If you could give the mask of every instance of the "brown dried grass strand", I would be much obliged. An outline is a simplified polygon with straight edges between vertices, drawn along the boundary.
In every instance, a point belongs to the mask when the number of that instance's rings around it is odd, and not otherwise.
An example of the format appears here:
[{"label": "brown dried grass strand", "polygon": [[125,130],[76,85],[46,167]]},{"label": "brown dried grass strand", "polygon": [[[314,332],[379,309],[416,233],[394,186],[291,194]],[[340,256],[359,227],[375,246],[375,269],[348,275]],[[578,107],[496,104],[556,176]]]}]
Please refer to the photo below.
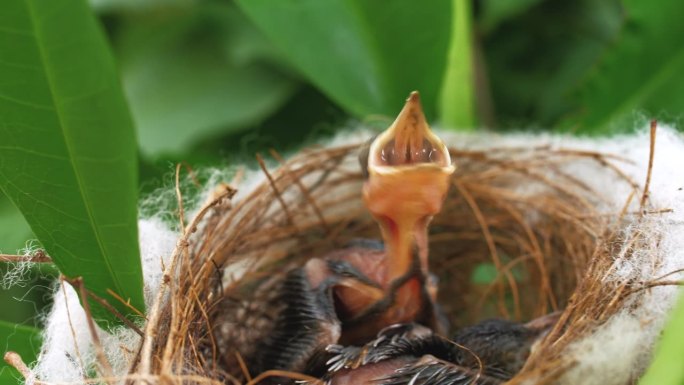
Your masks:
[{"label": "brown dried grass strand", "polygon": [[643,193],[641,198],[640,205],[641,211],[645,206],[647,200],[648,200],[650,192],[649,191],[652,173],[655,151],[655,146],[657,126],[657,121],[653,119],[650,123],[650,132],[649,155],[648,166],[647,170],[646,179],[644,186]]},{"label": "brown dried grass strand", "polygon": [[82,300],[81,303],[86,315],[86,320],[98,361],[106,377],[113,377],[113,370],[110,363],[107,359],[94,323],[89,303],[87,299],[88,296],[82,278],[78,277],[79,278],[71,279],[65,278],[71,285],[76,287]]},{"label": "brown dried grass strand", "polygon": [[67,318],[70,330],[74,344],[74,349],[81,369],[81,373],[84,379],[86,379],[86,375],[85,366],[77,341],[76,334],[73,324],[71,316],[71,312],[68,304],[68,300],[66,292],[65,283],[64,285],[65,280],[60,275],[60,284],[62,292],[64,297],[65,305],[65,309],[67,314]]},{"label": "brown dried grass strand", "polygon": [[306,200],[314,212],[320,222],[320,224],[326,232],[330,232],[329,226],[326,221],[320,209],[313,198],[312,198],[311,194],[301,181],[290,169],[278,152],[271,148],[270,152],[271,156],[278,161],[285,172],[292,180],[296,184]]},{"label": "brown dried grass strand", "polygon": [[[462,184],[462,183],[456,180],[453,183],[464,198],[474,214],[477,221],[480,226],[492,259],[497,271],[502,271],[502,265],[496,245],[493,240],[486,220],[474,199]],[[506,309],[504,295],[504,288],[500,282],[496,282],[499,294],[499,305],[501,313],[505,318],[509,318],[508,310]],[[510,281],[515,281],[508,275],[505,276],[509,279],[509,284],[514,285]]]}]

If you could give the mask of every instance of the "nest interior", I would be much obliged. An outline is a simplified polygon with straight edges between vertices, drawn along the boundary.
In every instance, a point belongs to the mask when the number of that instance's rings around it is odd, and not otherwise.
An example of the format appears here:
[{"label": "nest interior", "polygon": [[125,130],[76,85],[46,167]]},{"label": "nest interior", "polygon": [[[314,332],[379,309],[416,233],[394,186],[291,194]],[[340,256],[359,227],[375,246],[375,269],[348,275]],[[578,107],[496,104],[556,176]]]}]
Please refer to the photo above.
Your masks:
[{"label": "nest interior", "polygon": [[[564,310],[560,322],[531,358],[519,377],[561,371],[562,348],[616,311],[629,291],[623,287],[602,285],[600,278],[610,267],[609,256],[624,212],[600,213],[598,207],[606,207],[607,198],[567,172],[564,166],[574,162],[592,162],[617,176],[638,194],[639,186],[625,176],[616,165],[620,160],[598,153],[547,148],[508,148],[483,151],[450,150],[457,168],[442,212],[434,218],[430,231],[430,267],[439,277],[440,303],[447,312],[453,328],[468,325],[485,318],[499,317],[523,321],[557,310]],[[362,174],[357,163],[357,144],[333,148],[307,150],[286,162],[275,156],[279,163],[271,172],[263,167],[263,177],[250,186],[218,186],[213,195],[188,225],[165,276],[167,289],[161,293],[150,316],[146,338],[133,372],[143,375],[183,375],[198,383],[217,383],[221,369],[219,349],[212,337],[213,319],[219,299],[252,277],[271,273],[321,255],[356,238],[380,238],[379,229],[361,203]]]}]

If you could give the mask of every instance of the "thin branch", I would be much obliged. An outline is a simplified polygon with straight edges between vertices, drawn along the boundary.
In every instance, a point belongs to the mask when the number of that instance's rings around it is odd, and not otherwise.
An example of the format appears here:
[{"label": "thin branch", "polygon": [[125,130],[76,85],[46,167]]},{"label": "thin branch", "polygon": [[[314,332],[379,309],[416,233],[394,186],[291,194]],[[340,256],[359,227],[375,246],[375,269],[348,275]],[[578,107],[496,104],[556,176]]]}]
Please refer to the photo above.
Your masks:
[{"label": "thin branch", "polygon": [[264,161],[260,154],[256,154],[257,161],[268,180],[270,185],[286,216],[287,221],[290,226],[296,228],[293,218],[281,194],[276,185],[275,181],[270,173],[269,173]]},{"label": "thin branch", "polygon": [[23,361],[21,357],[17,352],[9,351],[4,354],[4,360],[5,362],[19,371],[26,381],[26,383],[30,383],[34,380],[35,376],[33,373]]},{"label": "thin branch", "polygon": [[70,284],[75,285],[79,292],[82,299],[81,303],[86,314],[86,319],[98,360],[104,371],[106,377],[113,377],[113,370],[108,360],[107,359],[94,323],[89,303],[87,299],[87,291],[84,286],[82,278],[80,277],[73,279],[66,279]]},{"label": "thin branch", "polygon": [[106,291],[107,293],[116,299],[122,304],[131,310],[138,315],[143,318],[146,318],[144,313],[132,305],[131,306],[130,301],[124,300],[120,295],[108,288]]},{"label": "thin branch", "polygon": [[33,253],[29,255],[20,255],[0,254],[0,262],[8,262],[15,263],[19,262],[42,263],[52,263],[52,259],[45,254],[44,250],[38,250]]},{"label": "thin branch", "polygon": [[109,302],[93,293],[89,290],[85,290],[90,298],[91,298],[106,309],[112,313],[126,325],[139,335],[142,337],[144,333],[138,327],[125,316],[119,312],[116,308],[112,306]]},{"label": "thin branch", "polygon": [[176,165],[175,181],[175,185],[178,207],[178,214],[180,225],[180,229],[185,229],[185,223],[184,207],[182,198],[182,194],[180,190],[180,169],[182,165],[180,163]]},{"label": "thin branch", "polygon": [[286,371],[282,370],[269,370],[260,374],[256,377],[247,383],[246,385],[254,385],[259,383],[263,380],[267,378],[276,377],[283,377],[304,382],[309,383],[313,385],[323,385],[324,383],[320,379],[307,375],[299,373]]},{"label": "thin branch", "polygon": [[314,211],[319,220],[321,225],[327,234],[331,231],[322,213],[315,200],[312,196],[308,190],[297,176],[292,172],[287,164],[283,159],[278,152],[271,148],[270,152],[274,159],[276,159],[281,165],[281,166],[285,171],[292,179],[298,187],[300,191],[304,196],[307,201]]},{"label": "thin branch", "polygon": [[647,174],[642,196],[640,204],[640,207],[642,210],[649,196],[649,190],[652,173],[653,164],[655,151],[655,145],[657,126],[657,120],[652,120],[650,124],[650,139],[649,158]]},{"label": "thin branch", "polygon": [[86,378],[85,369],[85,365],[83,361],[77,341],[75,329],[74,328],[68,303],[68,299],[64,282],[64,277],[60,275],[60,284],[62,288],[62,292],[64,297],[66,313],[67,313],[67,318],[70,330],[74,344],[74,349],[78,360],[80,365],[81,373],[84,379]]},{"label": "thin branch", "polygon": [[[494,264],[497,271],[503,271],[511,286],[515,285],[515,281],[508,271],[503,270],[503,266],[497,248],[486,219],[475,200],[470,193],[460,181],[454,179],[453,183],[461,194],[470,208],[480,226],[484,239]],[[505,318],[509,318],[509,314],[504,302],[504,287],[499,281],[495,283],[499,289],[499,295],[500,299],[499,303],[499,307]]]}]

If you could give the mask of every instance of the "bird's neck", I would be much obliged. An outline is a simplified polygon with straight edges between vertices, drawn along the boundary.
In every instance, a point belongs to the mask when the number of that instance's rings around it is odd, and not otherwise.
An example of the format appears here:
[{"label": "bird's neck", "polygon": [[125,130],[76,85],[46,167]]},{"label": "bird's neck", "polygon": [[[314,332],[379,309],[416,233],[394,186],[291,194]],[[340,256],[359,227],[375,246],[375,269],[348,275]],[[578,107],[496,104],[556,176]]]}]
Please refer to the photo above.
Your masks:
[{"label": "bird's neck", "polygon": [[364,203],[380,226],[387,251],[387,282],[390,282],[408,272],[417,254],[422,272],[427,275],[428,271],[428,252],[427,229],[430,219],[441,210],[444,199],[449,183],[450,171],[422,167],[405,169],[398,171],[372,174],[364,184],[363,191]]},{"label": "bird's neck", "polygon": [[403,221],[390,223],[386,226],[382,226],[383,237],[385,241],[387,257],[387,273],[385,285],[389,286],[395,280],[405,276],[410,270],[414,269],[415,259],[419,258],[420,273],[428,275],[428,260],[427,219],[409,218]]}]

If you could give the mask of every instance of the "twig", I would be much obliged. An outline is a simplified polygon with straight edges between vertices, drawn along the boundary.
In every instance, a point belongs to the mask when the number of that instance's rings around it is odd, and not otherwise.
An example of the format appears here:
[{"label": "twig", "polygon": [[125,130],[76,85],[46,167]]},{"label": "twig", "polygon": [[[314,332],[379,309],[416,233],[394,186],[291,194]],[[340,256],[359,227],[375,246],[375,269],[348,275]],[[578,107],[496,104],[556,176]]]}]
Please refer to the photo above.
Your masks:
[{"label": "twig", "polygon": [[201,184],[197,178],[194,171],[190,165],[187,162],[183,161],[178,164],[181,165],[185,168],[193,183],[196,187],[201,187]]},{"label": "twig", "polygon": [[75,329],[74,328],[68,303],[68,299],[64,282],[64,277],[60,275],[60,285],[61,285],[65,303],[65,307],[67,315],[67,319],[74,344],[74,349],[81,368],[81,374],[85,380],[86,377],[85,370],[85,365],[83,361],[77,341]]},{"label": "twig", "polygon": [[249,382],[251,382],[253,378],[252,377],[246,364],[246,363],[243,358],[239,351],[235,351],[234,354],[239,365],[243,375],[247,380]]},{"label": "twig", "polygon": [[48,256],[47,256],[43,250],[38,250],[30,255],[20,255],[0,254],[0,262],[14,262],[12,263],[20,262],[43,263],[52,263],[52,259]]},{"label": "twig", "polygon": [[11,366],[18,370],[24,378],[26,383],[30,383],[34,380],[35,376],[33,373],[23,361],[21,357],[17,352],[9,351],[4,354],[4,361]]},{"label": "twig", "polygon": [[680,268],[669,272],[654,279],[651,281],[659,281],[664,279],[670,276],[680,273],[684,272],[684,268]]},{"label": "twig", "polygon": [[[492,259],[497,271],[503,271],[508,280],[511,285],[515,285],[514,280],[510,275],[510,272],[504,271],[502,263],[495,243],[485,217],[481,211],[477,203],[470,193],[460,181],[456,180],[453,183],[466,201],[480,226]],[[500,299],[499,306],[505,318],[510,318],[504,302],[504,289],[500,282],[496,282],[499,289]]]},{"label": "twig", "polygon": [[650,124],[650,141],[649,156],[648,169],[646,179],[640,204],[642,211],[649,196],[649,190],[652,173],[653,164],[655,151],[655,145],[657,126],[657,120],[652,120]]},{"label": "twig", "polygon": [[180,225],[180,229],[185,229],[185,225],[184,220],[185,220],[183,200],[182,199],[182,194],[180,190],[180,169],[182,165],[180,163],[176,165],[175,180],[175,187],[178,206],[178,214]]},{"label": "twig", "polygon": [[331,231],[320,209],[313,198],[308,190],[301,181],[290,169],[278,152],[271,148],[270,152],[273,157],[281,164],[281,166],[292,179],[298,187],[303,195],[314,211],[319,220],[321,225],[327,234]]},{"label": "twig", "polygon": [[124,300],[119,294],[108,288],[106,291],[107,293],[116,299],[122,304],[133,311],[135,313],[140,316],[140,317],[145,318],[145,314],[138,309],[132,305],[131,306],[130,301]]},{"label": "twig", "polygon": [[656,287],[663,286],[684,286],[684,280],[663,280],[659,281],[655,281],[645,282],[640,286],[632,289],[627,292],[627,296],[628,295],[644,290]]},{"label": "twig", "polygon": [[119,312],[116,308],[112,306],[109,302],[93,293],[89,290],[86,290],[88,296],[94,300],[99,304],[112,313],[126,325],[139,335],[142,337],[143,333],[138,327],[125,316]]},{"label": "twig", "polygon": [[299,373],[286,371],[282,370],[269,370],[260,374],[256,377],[247,383],[246,385],[253,385],[257,384],[263,380],[267,378],[274,377],[284,377],[300,381],[304,381],[313,385],[323,385],[324,383],[320,379],[307,375]]},{"label": "twig", "polygon": [[87,299],[88,294],[81,277],[73,279],[66,279],[71,285],[76,285],[82,299],[81,303],[86,314],[86,318],[93,343],[99,362],[103,369],[106,377],[113,377],[113,370],[107,359],[101,344],[92,316],[90,305]]},{"label": "twig", "polygon": [[264,161],[260,154],[256,154],[257,160],[261,168],[268,180],[272,189],[284,212],[285,213],[288,224],[296,228],[294,223],[293,218],[279,190],[278,189],[274,180],[270,173],[269,173]]}]

